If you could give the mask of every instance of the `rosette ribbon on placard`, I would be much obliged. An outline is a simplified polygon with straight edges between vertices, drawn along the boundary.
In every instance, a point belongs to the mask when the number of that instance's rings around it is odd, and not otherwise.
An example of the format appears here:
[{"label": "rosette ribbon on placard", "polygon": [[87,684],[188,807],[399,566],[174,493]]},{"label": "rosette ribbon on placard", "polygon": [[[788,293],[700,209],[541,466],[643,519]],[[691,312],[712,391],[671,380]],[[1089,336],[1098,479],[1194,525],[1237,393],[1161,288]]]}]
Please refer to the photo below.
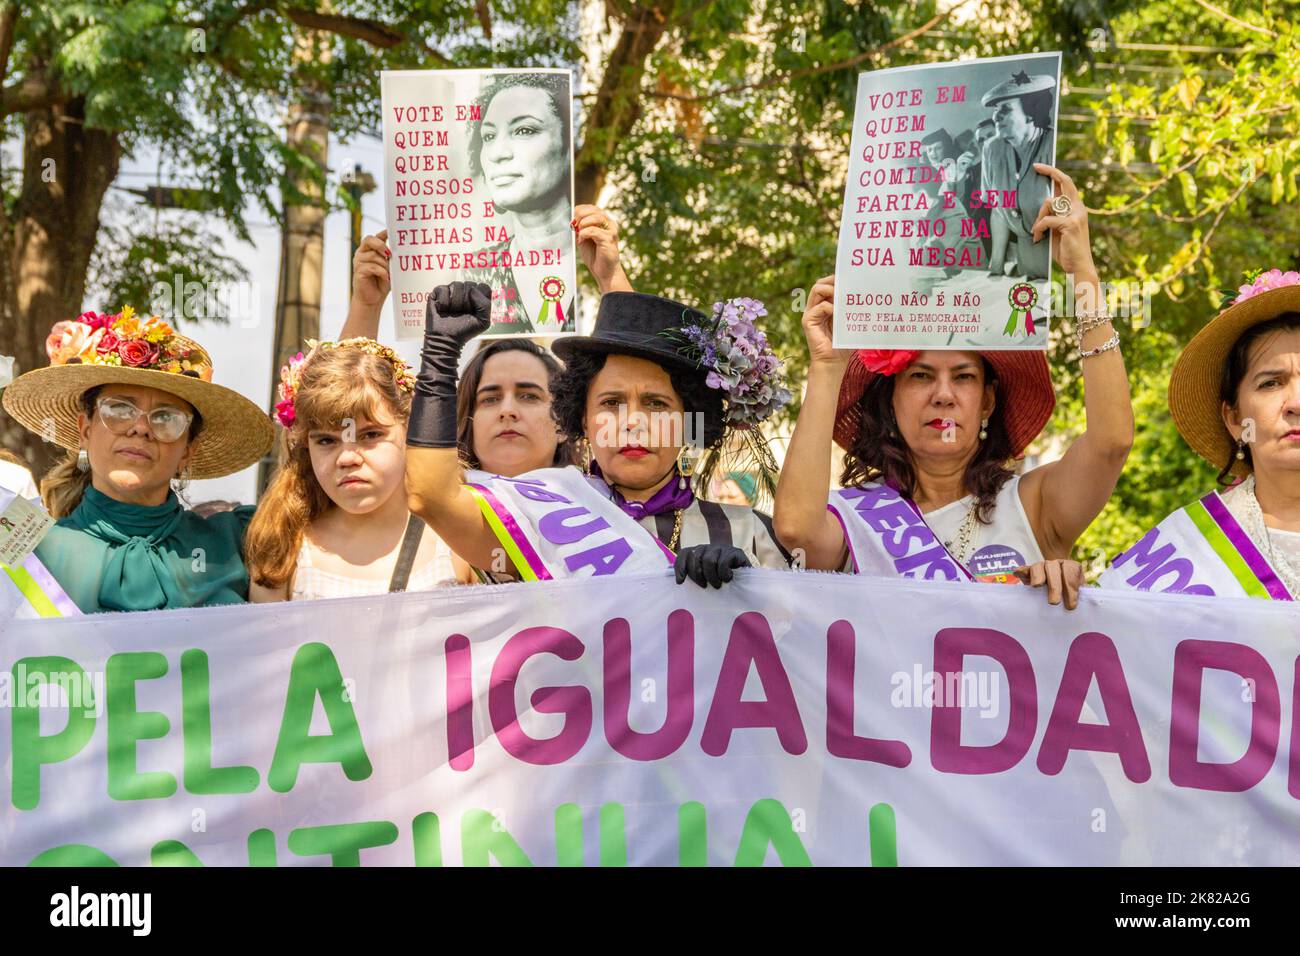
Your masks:
[{"label": "rosette ribbon on placard", "polygon": [[543,279],[540,285],[540,292],[543,302],[538,324],[544,326],[554,323],[557,328],[562,328],[565,322],[561,301],[565,293],[565,285],[559,277],[551,276]]},{"label": "rosette ribbon on placard", "polygon": [[1008,299],[1011,310],[1010,316],[1004,330],[1004,335],[1015,335],[1022,318],[1024,322],[1024,334],[1029,337],[1035,334],[1035,326],[1031,311],[1038,299],[1038,293],[1032,284],[1023,282],[1015,285],[1009,290]]}]

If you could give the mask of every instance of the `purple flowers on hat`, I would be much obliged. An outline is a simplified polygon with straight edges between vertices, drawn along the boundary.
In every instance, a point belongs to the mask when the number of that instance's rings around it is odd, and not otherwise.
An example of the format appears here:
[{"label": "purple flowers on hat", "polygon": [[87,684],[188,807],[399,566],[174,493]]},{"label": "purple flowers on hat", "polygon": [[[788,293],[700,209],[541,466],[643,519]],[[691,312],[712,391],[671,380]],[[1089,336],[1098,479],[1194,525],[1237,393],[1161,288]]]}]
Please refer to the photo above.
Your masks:
[{"label": "purple flowers on hat", "polygon": [[742,428],[749,428],[762,422],[790,402],[792,395],[783,385],[782,364],[770,347],[763,332],[754,323],[768,312],[762,302],[751,298],[741,297],[715,303],[710,323],[686,325],[680,331],[688,343],[686,350],[696,355],[704,368],[708,369],[706,384],[711,388],[724,390],[727,398],[726,424]]}]

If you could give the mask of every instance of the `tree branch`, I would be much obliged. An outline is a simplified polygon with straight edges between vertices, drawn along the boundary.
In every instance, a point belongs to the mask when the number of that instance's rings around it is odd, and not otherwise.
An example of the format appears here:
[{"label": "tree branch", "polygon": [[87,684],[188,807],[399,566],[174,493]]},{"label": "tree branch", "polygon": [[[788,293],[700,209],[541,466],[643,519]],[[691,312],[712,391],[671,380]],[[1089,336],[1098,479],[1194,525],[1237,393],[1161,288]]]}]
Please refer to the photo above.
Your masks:
[{"label": "tree branch", "polygon": [[1196,0],[1199,6],[1223,19],[1244,29],[1256,32],[1271,38],[1276,38],[1276,33],[1272,31],[1246,22],[1211,4],[1205,0]]},{"label": "tree branch", "polygon": [[341,36],[359,40],[381,48],[391,48],[406,41],[406,35],[380,22],[367,19],[318,12],[306,11],[292,8],[284,12],[297,26],[331,33]]},{"label": "tree branch", "polygon": [[68,102],[72,97],[56,85],[48,83],[43,77],[34,74],[26,77],[21,81],[0,91],[0,115],[20,113]]},{"label": "tree branch", "polygon": [[939,13],[918,27],[901,36],[842,61],[796,70],[751,83],[738,84],[710,93],[697,96],[654,92],[646,92],[650,97],[691,102],[705,101],[743,91],[763,89],[785,84],[794,79],[849,69],[871,59],[879,57],[890,50],[909,43],[933,29],[972,0],[961,0],[945,12]]}]

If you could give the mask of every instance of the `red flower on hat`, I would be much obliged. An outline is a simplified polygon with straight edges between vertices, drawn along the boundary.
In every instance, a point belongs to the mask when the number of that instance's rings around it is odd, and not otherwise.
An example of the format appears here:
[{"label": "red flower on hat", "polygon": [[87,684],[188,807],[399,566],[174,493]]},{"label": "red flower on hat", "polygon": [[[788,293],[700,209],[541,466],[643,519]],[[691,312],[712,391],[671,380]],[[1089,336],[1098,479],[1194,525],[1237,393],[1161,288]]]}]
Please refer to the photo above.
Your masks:
[{"label": "red flower on hat", "polygon": [[105,329],[97,344],[96,349],[99,354],[104,354],[117,351],[122,340],[110,329]]},{"label": "red flower on hat", "polygon": [[147,366],[156,362],[159,354],[158,346],[145,340],[138,339],[121,342],[118,348],[118,353],[123,363],[128,366],[137,367]]},{"label": "red flower on hat", "polygon": [[916,350],[882,350],[864,349],[857,352],[858,359],[864,367],[871,371],[879,374],[891,376],[905,369],[920,352]]}]

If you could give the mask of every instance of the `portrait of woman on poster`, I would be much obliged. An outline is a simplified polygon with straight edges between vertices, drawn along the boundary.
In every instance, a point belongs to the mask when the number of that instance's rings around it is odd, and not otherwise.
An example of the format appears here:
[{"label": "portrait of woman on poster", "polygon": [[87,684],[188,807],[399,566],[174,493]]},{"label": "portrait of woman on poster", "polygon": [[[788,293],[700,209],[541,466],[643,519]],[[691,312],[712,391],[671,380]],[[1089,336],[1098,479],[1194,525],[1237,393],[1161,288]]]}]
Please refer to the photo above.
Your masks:
[{"label": "portrait of woman on poster", "polygon": [[992,275],[1004,275],[1008,247],[1014,238],[1015,275],[1035,279],[1047,279],[1050,262],[1050,251],[1047,243],[1034,243],[1031,232],[1043,201],[1051,192],[1050,180],[1033,170],[1034,163],[1051,164],[1053,160],[1053,117],[1055,78],[1047,75],[1030,76],[1022,70],[984,94],[981,105],[991,108],[995,135],[984,147],[982,170],[985,191],[1015,192],[1016,202],[1012,208],[996,208],[991,216],[992,236],[992,259],[989,270]]},{"label": "portrait of woman on poster", "polygon": [[512,73],[488,77],[475,103],[480,109],[481,120],[472,123],[469,153],[470,174],[482,185],[494,208],[497,231],[509,237],[485,250],[499,255],[538,252],[538,265],[490,264],[464,271],[464,281],[489,284],[493,294],[491,334],[574,331],[574,288],[565,288],[564,273],[571,271],[556,264],[541,264],[544,253],[573,249],[572,159],[569,78],[565,73]]}]

